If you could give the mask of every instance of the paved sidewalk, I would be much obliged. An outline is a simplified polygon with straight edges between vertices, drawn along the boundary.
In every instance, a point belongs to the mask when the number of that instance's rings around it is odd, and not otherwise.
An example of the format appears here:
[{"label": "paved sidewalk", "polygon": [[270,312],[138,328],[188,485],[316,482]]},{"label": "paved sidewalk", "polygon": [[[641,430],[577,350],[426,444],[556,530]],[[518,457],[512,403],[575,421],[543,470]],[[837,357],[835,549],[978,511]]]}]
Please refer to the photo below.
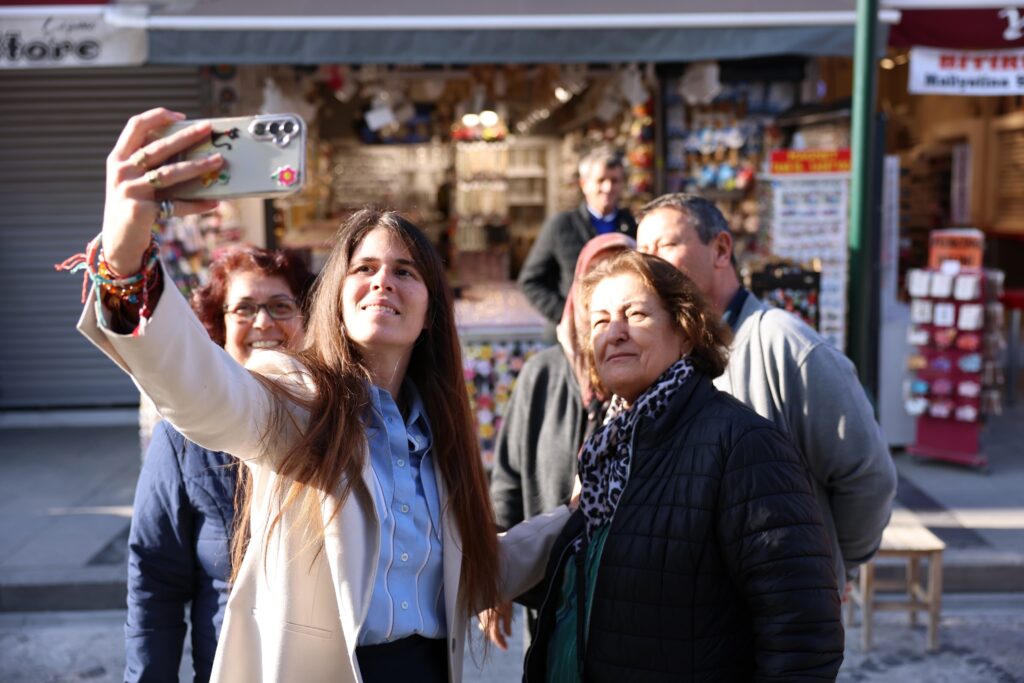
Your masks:
[{"label": "paved sidewalk", "polygon": [[1024,431],[1024,404],[1018,404],[990,421],[982,431],[982,450],[989,458],[988,469],[980,470],[915,458],[905,453],[894,456],[900,477],[897,501],[946,543],[944,558],[945,590],[949,592],[1024,592]]},{"label": "paved sidewalk", "polygon": [[[880,614],[875,622],[875,648],[865,653],[860,646],[860,629],[856,626],[847,629],[847,647],[837,683],[878,683],[911,682],[946,683],[1024,683],[1024,650],[1019,646],[1024,640],[1024,594],[990,594],[952,594],[947,601],[940,630],[940,649],[933,654],[924,651],[925,635],[923,627],[909,628],[904,615]],[[123,624],[125,615],[124,609],[86,612],[0,613],[0,681],[7,683],[117,683],[123,680],[124,654]],[[478,638],[464,660],[464,683],[513,683],[521,680],[523,654],[520,625],[517,621],[508,653],[492,647],[486,657],[481,656]],[[185,664],[178,678],[183,683],[192,682],[190,667]]]},{"label": "paved sidewalk", "polygon": [[[125,549],[134,487],[139,468],[137,429],[120,420],[122,426],[46,426],[46,420],[31,428],[0,427],[0,612],[123,608],[125,589]],[[1024,451],[1024,405],[1019,405],[988,425],[983,438],[990,465],[988,473],[932,462],[918,461],[903,453],[895,456],[901,479],[898,502],[946,541],[945,592],[1024,592]]]},{"label": "paved sidewalk", "polygon": [[131,426],[99,427],[20,428],[0,430],[0,611],[14,611],[123,608],[126,576],[126,543],[135,485],[140,467],[137,427]]}]

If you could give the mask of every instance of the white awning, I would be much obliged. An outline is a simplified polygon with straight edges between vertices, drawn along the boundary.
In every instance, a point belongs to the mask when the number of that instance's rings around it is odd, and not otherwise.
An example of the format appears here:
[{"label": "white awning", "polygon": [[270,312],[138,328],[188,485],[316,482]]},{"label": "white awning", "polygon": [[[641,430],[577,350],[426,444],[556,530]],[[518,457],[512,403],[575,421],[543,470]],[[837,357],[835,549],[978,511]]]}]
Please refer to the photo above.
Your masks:
[{"label": "white awning", "polygon": [[[161,30],[291,30],[318,31],[343,30],[450,30],[722,28],[824,26],[852,26],[856,19],[856,0],[778,0],[754,3],[749,0],[709,0],[684,3],[668,0],[640,0],[628,3],[626,12],[621,1],[591,0],[583,4],[577,0],[509,0],[488,8],[477,0],[447,0],[444,7],[424,12],[424,4],[418,0],[383,0],[360,7],[339,7],[321,0],[300,0],[284,3],[272,0],[178,0],[161,4],[147,16],[137,15],[142,3],[123,3],[111,6],[111,20],[122,25]],[[880,18],[884,21],[897,21],[899,12],[884,9]]]},{"label": "white awning", "polygon": [[[446,0],[443,8],[425,8],[422,0],[380,0],[357,7],[341,6],[321,0],[173,0],[157,6],[129,2],[108,6],[108,22],[150,31],[150,62],[168,64],[251,63],[502,63],[646,61],[664,62],[738,58],[786,54],[821,55],[852,55],[857,0],[698,0],[686,3],[670,0],[587,0],[513,0],[488,4],[473,0]],[[882,10],[880,21],[898,21],[898,11]]]}]

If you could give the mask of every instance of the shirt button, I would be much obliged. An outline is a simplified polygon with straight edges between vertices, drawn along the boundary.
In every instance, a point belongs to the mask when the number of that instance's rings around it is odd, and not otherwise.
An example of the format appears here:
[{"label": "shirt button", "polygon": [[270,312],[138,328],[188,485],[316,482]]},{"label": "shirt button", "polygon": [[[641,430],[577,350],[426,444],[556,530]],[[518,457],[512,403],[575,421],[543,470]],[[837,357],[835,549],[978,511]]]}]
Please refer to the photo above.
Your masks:
[{"label": "shirt button", "polygon": [[406,504],[402,504],[400,508],[402,513],[408,513],[409,511],[409,506]]},{"label": "shirt button", "polygon": [[401,459],[398,459],[397,462],[398,467],[404,467],[405,465],[405,460]]},{"label": "shirt button", "polygon": [[403,562],[408,561],[409,556],[408,553],[402,553],[400,557]]},{"label": "shirt button", "polygon": [[403,601],[401,604],[401,608],[404,610],[407,610],[409,605],[407,601]]}]

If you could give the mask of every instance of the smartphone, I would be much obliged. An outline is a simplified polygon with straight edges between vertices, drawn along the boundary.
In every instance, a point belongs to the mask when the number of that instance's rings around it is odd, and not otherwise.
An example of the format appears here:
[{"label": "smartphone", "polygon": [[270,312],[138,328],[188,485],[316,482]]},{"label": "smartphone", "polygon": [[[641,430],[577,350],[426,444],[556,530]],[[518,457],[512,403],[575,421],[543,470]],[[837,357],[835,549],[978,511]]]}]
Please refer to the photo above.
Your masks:
[{"label": "smartphone", "polygon": [[172,188],[172,198],[188,200],[215,200],[246,197],[283,197],[300,190],[305,181],[306,126],[302,118],[294,114],[268,114],[243,117],[232,117],[182,121],[168,126],[160,135],[166,136],[201,121],[209,121],[212,126],[211,136],[209,140],[172,159],[167,163],[205,157],[217,153],[223,154],[225,164],[216,171]]}]

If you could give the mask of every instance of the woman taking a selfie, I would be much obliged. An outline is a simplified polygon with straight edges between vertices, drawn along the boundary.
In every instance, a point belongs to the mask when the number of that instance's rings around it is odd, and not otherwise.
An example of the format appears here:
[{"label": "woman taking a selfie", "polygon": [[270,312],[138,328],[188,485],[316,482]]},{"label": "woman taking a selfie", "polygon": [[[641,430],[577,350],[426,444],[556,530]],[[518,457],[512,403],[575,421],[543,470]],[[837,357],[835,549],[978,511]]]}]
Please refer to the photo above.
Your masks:
[{"label": "woman taking a selfie", "polygon": [[249,502],[251,539],[230,596],[211,678],[216,681],[460,681],[467,617],[538,582],[550,544],[569,514],[565,508],[519,525],[499,539],[496,535],[461,367],[452,300],[438,256],[421,231],[397,214],[365,210],[354,214],[341,229],[313,293],[304,349],[292,356],[276,350],[257,350],[244,368],[212,343],[150,254],[152,224],[159,214],[183,215],[212,209],[213,202],[170,201],[176,185],[220,169],[221,156],[160,165],[210,136],[209,123],[200,123],[150,143],[153,134],[183,117],[161,108],[131,118],[107,161],[107,197],[101,242],[89,246],[95,283],[79,328],[128,373],[178,430],[202,446],[231,453],[248,467],[253,483]]},{"label": "woman taking a selfie", "polygon": [[526,661],[526,680],[565,683],[580,681],[834,681],[844,648],[839,600],[828,540],[808,472],[794,448],[773,425],[714,387],[710,380],[724,370],[727,345],[722,324],[687,277],[661,258],[626,251],[604,262],[585,277],[577,292],[589,314],[589,328],[578,330],[596,388],[612,396],[605,424],[586,441],[579,455],[580,505],[554,546],[537,634]]}]

